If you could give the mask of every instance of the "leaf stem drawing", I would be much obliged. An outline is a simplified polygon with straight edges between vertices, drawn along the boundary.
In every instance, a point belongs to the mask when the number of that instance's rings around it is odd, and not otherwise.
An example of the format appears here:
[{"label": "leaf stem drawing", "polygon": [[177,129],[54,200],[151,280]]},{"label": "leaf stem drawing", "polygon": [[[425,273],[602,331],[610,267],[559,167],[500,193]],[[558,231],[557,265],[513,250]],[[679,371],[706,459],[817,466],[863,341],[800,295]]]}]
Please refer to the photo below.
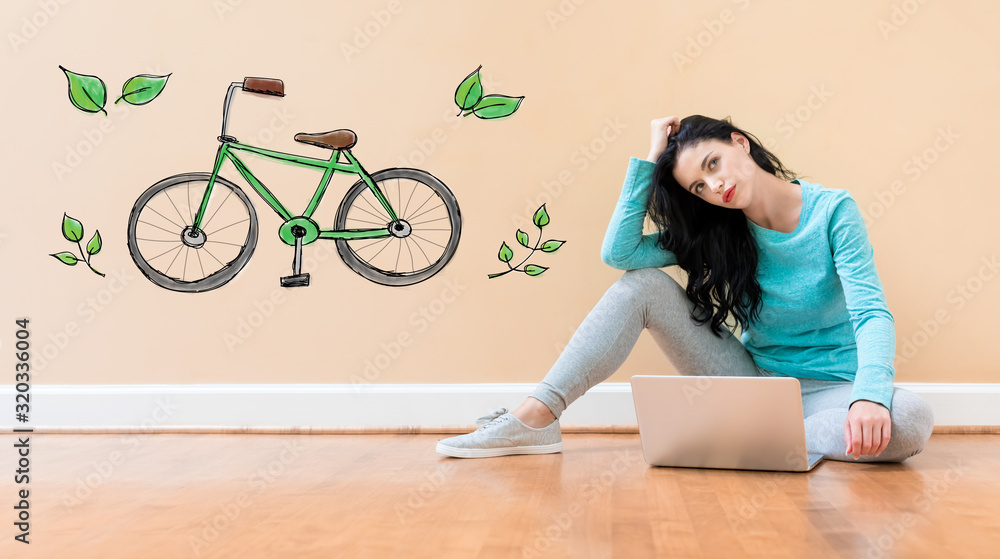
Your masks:
[{"label": "leaf stem drawing", "polygon": [[521,246],[532,250],[521,262],[514,266],[509,263],[513,257],[513,251],[503,241],[498,254],[499,260],[507,264],[508,270],[498,273],[488,275],[489,280],[514,271],[522,272],[529,276],[538,276],[549,268],[533,264],[526,264],[523,268],[519,268],[538,250],[548,253],[557,251],[566,241],[562,240],[549,240],[542,243],[541,247],[538,246],[541,239],[542,229],[551,222],[544,204],[534,213],[533,222],[540,231],[533,247],[531,246],[528,234],[519,228],[516,233],[516,239]]},{"label": "leaf stem drawing", "polygon": [[102,242],[99,231],[95,230],[95,234],[88,243],[85,253],[81,241],[84,235],[82,223],[64,213],[62,225],[62,232],[64,237],[71,242],[75,242],[80,250],[80,258],[68,251],[52,254],[50,255],[67,265],[74,266],[81,260],[96,274],[105,277],[105,274],[93,268],[90,262],[90,257],[100,252],[102,246]]}]

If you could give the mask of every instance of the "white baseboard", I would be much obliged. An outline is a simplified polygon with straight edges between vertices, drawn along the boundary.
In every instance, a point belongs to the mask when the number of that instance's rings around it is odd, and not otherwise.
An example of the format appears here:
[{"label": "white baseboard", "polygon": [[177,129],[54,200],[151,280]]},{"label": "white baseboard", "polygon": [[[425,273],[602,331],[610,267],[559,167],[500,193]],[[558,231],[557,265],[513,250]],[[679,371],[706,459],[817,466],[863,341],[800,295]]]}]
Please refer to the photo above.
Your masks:
[{"label": "white baseboard", "polygon": [[[148,385],[36,385],[31,388],[30,423],[17,425],[10,421],[14,412],[15,387],[8,385],[0,386],[0,409],[4,410],[0,430],[8,432],[16,428],[87,429],[155,430],[159,428],[271,428],[332,429],[386,427],[424,427],[472,425],[475,419],[500,406],[513,410],[536,387],[533,383],[482,383],[474,384],[262,384]],[[1000,383],[895,383],[924,397],[934,410],[936,426],[965,426],[1000,425]],[[636,426],[630,383],[605,383],[595,386],[566,410],[560,422],[565,426]]]}]

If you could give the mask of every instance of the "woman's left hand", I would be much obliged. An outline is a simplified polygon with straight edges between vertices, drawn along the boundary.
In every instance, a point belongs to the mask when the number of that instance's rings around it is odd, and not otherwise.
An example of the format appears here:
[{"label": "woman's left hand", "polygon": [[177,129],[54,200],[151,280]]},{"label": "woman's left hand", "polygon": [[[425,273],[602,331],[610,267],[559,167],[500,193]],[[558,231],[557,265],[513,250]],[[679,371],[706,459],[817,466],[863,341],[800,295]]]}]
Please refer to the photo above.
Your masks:
[{"label": "woman's left hand", "polygon": [[873,454],[877,456],[883,452],[890,441],[891,427],[890,411],[881,404],[867,400],[857,400],[850,407],[844,426],[845,441],[847,446],[846,454],[853,454],[856,460],[862,455]]}]

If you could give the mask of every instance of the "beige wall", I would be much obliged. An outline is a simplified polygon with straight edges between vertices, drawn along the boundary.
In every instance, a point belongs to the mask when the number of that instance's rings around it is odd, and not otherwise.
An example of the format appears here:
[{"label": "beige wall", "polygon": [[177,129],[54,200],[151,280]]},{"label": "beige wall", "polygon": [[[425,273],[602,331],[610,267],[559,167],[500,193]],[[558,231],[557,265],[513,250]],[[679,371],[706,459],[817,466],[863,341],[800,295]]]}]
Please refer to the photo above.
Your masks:
[{"label": "beige wall", "polygon": [[[678,2],[537,2],[505,3],[445,2],[388,2],[127,2],[29,1],[3,4],[4,47],[2,182],[0,340],[10,363],[14,318],[30,316],[38,383],[345,383],[361,377],[368,361],[388,365],[371,379],[383,383],[534,382],[544,375],[587,312],[621,273],[600,262],[599,250],[630,157],[647,155],[649,120],[669,114],[727,116],[768,143],[787,166],[825,187],[849,189],[867,214],[878,267],[897,324],[897,381],[964,382],[1000,380],[994,329],[1000,283],[981,262],[997,258],[995,158],[1000,40],[992,25],[1000,15],[996,2]],[[125,232],[128,214],[139,193],[157,180],[175,173],[210,170],[226,85],[249,75],[283,78],[287,97],[236,99],[231,132],[273,149],[320,156],[322,150],[292,142],[294,132],[352,128],[361,139],[353,151],[369,171],[414,163],[442,179],[457,195],[465,223],[457,255],[439,275],[412,287],[388,288],[364,280],[341,263],[332,245],[306,247],[314,285],[293,291],[278,287],[278,277],[289,273],[292,251],[277,240],[278,218],[260,204],[261,238],[248,268],[223,288],[199,295],[167,292],[142,277],[128,255]],[[125,79],[139,73],[173,73],[164,93],[149,105],[92,116],[70,107],[60,66],[103,77],[115,97]],[[559,252],[536,258],[551,269],[538,279],[515,274],[488,281],[487,274],[502,269],[495,252],[544,200],[553,220],[545,236],[569,240]],[[489,92],[527,96],[517,114],[504,121],[456,120],[452,94],[459,81],[481,63]],[[102,231],[106,247],[93,261],[109,278],[59,264],[47,254],[71,248],[58,229],[63,211]],[[280,198],[305,201],[318,176],[263,162],[250,161]],[[675,372],[645,332],[633,354],[611,381],[627,381],[632,374]],[[282,300],[242,344],[227,349],[226,339],[272,295]],[[366,27],[379,33],[350,58],[341,51]],[[56,175],[54,163],[66,164],[68,150],[87,151],[72,172]],[[347,178],[333,185],[324,216],[328,226]],[[418,145],[444,138],[424,160],[406,161]],[[378,357],[401,335],[409,341],[394,358]],[[583,164],[579,150],[590,144],[602,151]],[[422,308],[437,310],[432,323],[418,320]],[[969,284],[971,300],[959,300],[957,286]],[[561,173],[570,184],[547,193]],[[901,352],[914,341],[920,346],[905,360]],[[933,160],[920,170],[913,158]]]}]

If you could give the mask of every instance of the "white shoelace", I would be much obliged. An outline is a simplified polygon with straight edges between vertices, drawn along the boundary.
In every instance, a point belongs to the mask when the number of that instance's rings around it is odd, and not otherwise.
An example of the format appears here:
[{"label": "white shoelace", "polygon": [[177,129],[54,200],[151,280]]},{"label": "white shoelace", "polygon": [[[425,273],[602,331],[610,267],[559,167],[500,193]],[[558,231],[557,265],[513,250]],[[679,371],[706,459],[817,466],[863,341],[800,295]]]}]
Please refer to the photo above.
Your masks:
[{"label": "white shoelace", "polygon": [[500,417],[509,412],[505,407],[499,407],[489,414],[481,417],[476,420],[476,425],[482,425],[480,430],[485,428],[494,423],[508,419],[505,417]]}]

